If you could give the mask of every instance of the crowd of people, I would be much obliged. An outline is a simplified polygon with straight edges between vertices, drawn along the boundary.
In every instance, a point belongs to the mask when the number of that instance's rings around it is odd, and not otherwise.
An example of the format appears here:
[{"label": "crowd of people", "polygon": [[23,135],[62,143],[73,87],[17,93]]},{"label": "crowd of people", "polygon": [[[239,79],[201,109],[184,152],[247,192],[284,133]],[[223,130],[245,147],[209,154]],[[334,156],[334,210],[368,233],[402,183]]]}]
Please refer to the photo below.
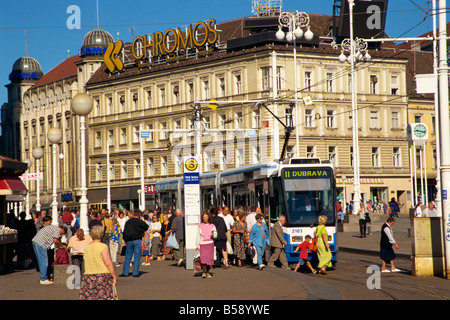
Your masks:
[{"label": "crowd of people", "polygon": [[[174,260],[177,266],[182,266],[185,262],[185,246],[184,213],[182,209],[164,212],[157,210],[139,210],[115,209],[110,213],[105,209],[98,210],[90,209],[88,216],[89,233],[81,228],[79,212],[63,211],[59,216],[58,223],[53,223],[51,212],[32,212],[32,220],[26,220],[24,212],[20,214],[20,220],[13,221],[19,233],[19,241],[15,248],[18,263],[25,267],[35,267],[39,272],[41,285],[53,284],[54,278],[53,265],[58,264],[72,264],[79,267],[82,276],[80,292],[80,299],[111,299],[117,277],[141,277],[140,266],[148,266],[153,261]],[[273,226],[271,233],[260,208],[252,207],[246,211],[243,206],[231,211],[228,206],[221,207],[211,207],[208,211],[202,212],[196,238],[196,248],[200,259],[202,278],[211,278],[211,267],[228,269],[233,266],[254,265],[261,270],[265,267],[274,267],[278,260],[282,268],[290,269],[283,249],[286,244],[282,228],[286,221],[284,216],[280,216],[278,220]],[[325,274],[327,266],[331,266],[331,254],[327,245],[325,228],[320,228],[322,219],[315,233],[318,238],[319,272]],[[302,247],[298,248],[302,257],[299,261],[302,265],[308,254],[308,249],[304,242]],[[116,275],[116,268],[121,267],[117,259],[118,255],[125,256],[121,274]],[[169,236],[174,237],[176,245],[168,244]]]}]

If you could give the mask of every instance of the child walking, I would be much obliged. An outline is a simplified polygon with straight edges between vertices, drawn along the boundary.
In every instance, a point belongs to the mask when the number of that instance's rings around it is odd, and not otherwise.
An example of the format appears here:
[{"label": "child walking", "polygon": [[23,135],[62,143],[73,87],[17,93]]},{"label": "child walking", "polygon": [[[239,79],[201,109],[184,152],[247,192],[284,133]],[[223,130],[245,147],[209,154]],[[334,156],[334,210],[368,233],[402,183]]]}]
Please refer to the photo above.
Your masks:
[{"label": "child walking", "polygon": [[300,266],[306,263],[306,264],[311,271],[311,272],[315,274],[317,272],[316,271],[312,266],[308,260],[308,252],[310,244],[311,238],[310,234],[305,236],[305,241],[298,245],[294,252],[298,252],[300,249],[299,260],[299,261],[293,271],[296,272]]}]

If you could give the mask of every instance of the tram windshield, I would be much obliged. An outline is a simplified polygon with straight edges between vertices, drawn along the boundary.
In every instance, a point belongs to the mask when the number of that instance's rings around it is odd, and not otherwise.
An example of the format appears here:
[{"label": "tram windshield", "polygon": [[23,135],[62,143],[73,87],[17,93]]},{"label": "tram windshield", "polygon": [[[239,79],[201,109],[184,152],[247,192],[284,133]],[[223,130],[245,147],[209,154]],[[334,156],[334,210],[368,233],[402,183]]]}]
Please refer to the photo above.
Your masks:
[{"label": "tram windshield", "polygon": [[285,207],[286,221],[289,226],[309,226],[318,224],[318,217],[321,215],[327,215],[327,225],[335,225],[336,221],[335,208],[334,184],[333,180],[334,178],[332,170],[329,168],[312,169],[308,168],[300,168],[296,169],[284,169],[282,173],[283,190]]}]

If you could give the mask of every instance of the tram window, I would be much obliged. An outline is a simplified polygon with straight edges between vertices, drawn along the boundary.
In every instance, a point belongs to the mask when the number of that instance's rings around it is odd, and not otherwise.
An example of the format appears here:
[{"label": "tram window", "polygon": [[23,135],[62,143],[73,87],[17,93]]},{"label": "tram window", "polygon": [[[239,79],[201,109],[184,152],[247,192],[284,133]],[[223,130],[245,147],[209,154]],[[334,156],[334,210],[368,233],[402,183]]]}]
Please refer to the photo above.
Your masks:
[{"label": "tram window", "polygon": [[273,197],[270,198],[270,216],[271,222],[275,222],[278,221],[279,216],[284,214],[283,209],[283,197],[281,185],[281,181],[278,179],[273,179]]}]

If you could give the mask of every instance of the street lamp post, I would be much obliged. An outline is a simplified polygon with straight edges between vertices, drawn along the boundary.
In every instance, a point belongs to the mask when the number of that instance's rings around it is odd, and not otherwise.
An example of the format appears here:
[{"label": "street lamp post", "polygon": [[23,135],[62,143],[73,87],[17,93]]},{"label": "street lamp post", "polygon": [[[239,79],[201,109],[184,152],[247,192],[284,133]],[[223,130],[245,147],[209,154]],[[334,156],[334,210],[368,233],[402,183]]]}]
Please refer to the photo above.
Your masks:
[{"label": "street lamp post", "polygon": [[59,128],[53,127],[55,128],[50,128],[47,134],[47,138],[52,145],[52,159],[53,163],[52,182],[53,187],[52,198],[52,225],[58,225],[58,218],[57,185],[57,151],[56,149],[62,138],[62,133]]},{"label": "street lamp post", "polygon": [[[27,177],[26,181],[26,185],[27,191],[25,207],[26,217],[28,220],[30,217],[30,208],[29,193],[30,195],[29,188],[29,180]],[[27,173],[29,173],[29,168],[31,167],[32,163],[33,162],[29,159],[25,159],[23,162],[27,164]]]},{"label": "street lamp post", "polygon": [[[310,29],[309,24],[310,20],[308,14],[301,12],[282,12],[279,17],[279,29],[276,34],[276,39],[281,40],[285,39],[289,42],[293,42],[294,75],[294,89],[295,111],[296,143],[296,156],[299,157],[299,134],[298,130],[300,114],[299,112],[297,90],[297,69],[296,46],[296,40],[303,37],[308,41],[312,40],[314,35]],[[282,28],[286,28],[288,29],[287,33],[283,32]],[[307,27],[307,31],[304,33],[302,28]]]},{"label": "street lamp post", "polygon": [[93,105],[92,99],[88,95],[84,93],[79,93],[72,99],[71,106],[72,110],[76,115],[80,116],[80,131],[81,167],[81,185],[80,189],[81,193],[80,204],[80,226],[85,232],[89,232],[88,221],[88,216],[87,218],[88,210],[87,188],[86,167],[86,139],[85,134],[86,130],[85,121],[86,116],[88,116],[92,109]]},{"label": "street lamp post", "polygon": [[[351,95],[352,111],[353,159],[353,167],[354,173],[353,190],[354,194],[353,205],[353,215],[359,210],[361,198],[359,162],[358,120],[357,105],[357,99],[356,62],[370,61],[371,57],[367,52],[368,44],[363,40],[358,38],[354,39],[353,28],[353,10],[354,2],[353,0],[349,0],[350,35],[350,38],[344,39],[341,44],[341,53],[338,60],[343,64],[346,60],[351,66]],[[345,56],[344,52],[350,52],[349,58]]]},{"label": "street lamp post", "polygon": [[36,171],[37,175],[36,184],[36,212],[41,211],[40,198],[40,180],[39,173],[40,159],[43,157],[44,153],[43,149],[39,147],[35,147],[32,152],[33,157],[36,159]]}]

